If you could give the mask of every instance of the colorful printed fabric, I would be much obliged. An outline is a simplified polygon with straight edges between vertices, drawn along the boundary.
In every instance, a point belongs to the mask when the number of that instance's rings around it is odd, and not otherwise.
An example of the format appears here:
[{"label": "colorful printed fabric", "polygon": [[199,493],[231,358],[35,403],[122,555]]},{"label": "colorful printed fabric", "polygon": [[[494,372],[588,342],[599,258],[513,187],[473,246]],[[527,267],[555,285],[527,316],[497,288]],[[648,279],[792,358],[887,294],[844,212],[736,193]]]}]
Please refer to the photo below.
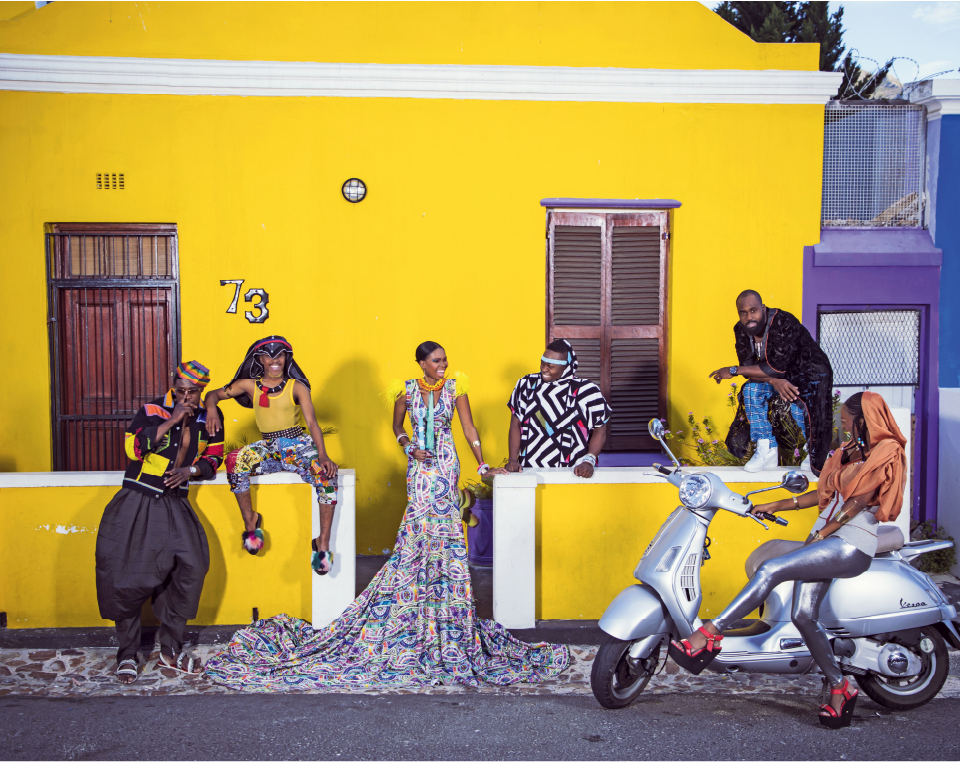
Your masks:
[{"label": "colorful printed fabric", "polygon": [[[750,427],[751,440],[755,442],[765,438],[771,442],[775,440],[773,427],[768,417],[770,400],[776,393],[772,385],[764,382],[751,381],[743,384],[743,399],[745,411]],[[794,402],[790,406],[790,414],[802,433],[806,436],[806,428],[804,412],[800,405]]]},{"label": "colorful printed fabric", "polygon": [[[569,667],[570,655],[566,645],[525,644],[495,622],[477,618],[459,508],[459,465],[450,428],[456,406],[453,385],[444,385],[434,409],[435,457],[423,463],[409,457],[407,472],[408,503],[392,555],[367,588],[331,625],[314,630],[307,622],[284,615],[260,621],[236,634],[230,645],[206,663],[206,674],[219,683],[244,691],[308,690],[329,687],[383,687],[536,683],[555,676]],[[414,423],[427,417],[427,406],[414,381],[406,382],[407,407]]]},{"label": "colorful printed fabric", "polygon": [[576,354],[569,342],[565,342],[567,346],[568,362],[560,378],[553,382],[545,383],[539,373],[529,374],[518,380],[507,405],[520,424],[521,436],[519,459],[522,466],[537,468],[574,466],[578,459],[588,452],[588,443],[591,431],[607,423],[613,413],[596,383],[576,377],[578,362]]},{"label": "colorful printed fabric", "polygon": [[203,388],[209,384],[210,378],[210,370],[196,361],[188,361],[178,365],[176,371],[177,375],[201,388]]},{"label": "colorful printed fabric", "polygon": [[283,472],[296,472],[304,482],[315,487],[319,504],[336,504],[337,476],[327,479],[320,467],[317,450],[311,437],[305,435],[297,438],[277,438],[257,441],[228,454],[226,458],[227,477],[233,493],[247,492],[250,488],[250,476]]},{"label": "colorful printed fabric", "polygon": [[[171,491],[177,492],[185,498],[189,491],[189,482],[184,482],[177,488],[169,488],[164,483],[164,476],[178,459],[178,444],[182,441],[182,428],[187,427],[191,433],[185,451],[179,451],[181,466],[196,465],[200,474],[190,479],[213,479],[223,459],[224,449],[223,426],[212,437],[206,430],[207,409],[202,408],[194,415],[175,425],[162,436],[158,436],[158,428],[171,419],[175,404],[173,393],[170,389],[165,396],[151,401],[141,408],[126,429],[124,445],[129,462],[125,471],[123,486],[155,497]],[[224,421],[217,407],[214,414]]]}]

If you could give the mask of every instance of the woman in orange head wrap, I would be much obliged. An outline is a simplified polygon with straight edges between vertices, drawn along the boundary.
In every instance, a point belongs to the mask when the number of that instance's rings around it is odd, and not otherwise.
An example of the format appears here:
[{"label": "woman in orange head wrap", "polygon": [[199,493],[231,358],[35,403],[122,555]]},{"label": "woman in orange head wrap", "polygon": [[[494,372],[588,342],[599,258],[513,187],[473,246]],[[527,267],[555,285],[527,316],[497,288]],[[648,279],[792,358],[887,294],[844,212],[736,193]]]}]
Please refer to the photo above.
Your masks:
[{"label": "woman in orange head wrap", "polygon": [[817,491],[752,508],[752,513],[768,513],[820,506],[821,513],[808,540],[801,548],[764,562],[747,585],[715,620],[706,622],[686,640],[670,643],[670,655],[682,666],[698,674],[719,652],[722,633],[729,625],[757,608],[777,585],[787,581],[795,581],[792,620],[831,687],[831,702],[820,706],[820,723],[833,728],[849,726],[858,691],[852,688],[841,673],[827,635],[818,621],[820,604],[834,579],[855,577],[867,570],[877,549],[877,522],[894,520],[902,508],[905,472],[904,438],[883,398],[873,392],[855,394],[841,407],[841,425],[851,439],[829,457],[821,473]]}]

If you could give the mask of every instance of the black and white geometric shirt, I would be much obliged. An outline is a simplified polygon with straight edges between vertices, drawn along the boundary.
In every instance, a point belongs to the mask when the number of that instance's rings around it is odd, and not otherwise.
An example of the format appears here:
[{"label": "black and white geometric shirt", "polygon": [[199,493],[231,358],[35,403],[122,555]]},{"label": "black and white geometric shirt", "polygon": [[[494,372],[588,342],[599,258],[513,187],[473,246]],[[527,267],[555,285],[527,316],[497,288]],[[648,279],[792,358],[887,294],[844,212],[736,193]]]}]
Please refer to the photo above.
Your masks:
[{"label": "black and white geometric shirt", "polygon": [[534,468],[557,467],[572,467],[586,452],[591,430],[608,423],[612,412],[599,387],[594,382],[576,377],[577,359],[572,347],[568,344],[568,362],[561,377],[555,382],[545,383],[539,373],[529,374],[519,379],[511,395],[508,407],[521,425],[521,441],[519,459],[521,466]]}]

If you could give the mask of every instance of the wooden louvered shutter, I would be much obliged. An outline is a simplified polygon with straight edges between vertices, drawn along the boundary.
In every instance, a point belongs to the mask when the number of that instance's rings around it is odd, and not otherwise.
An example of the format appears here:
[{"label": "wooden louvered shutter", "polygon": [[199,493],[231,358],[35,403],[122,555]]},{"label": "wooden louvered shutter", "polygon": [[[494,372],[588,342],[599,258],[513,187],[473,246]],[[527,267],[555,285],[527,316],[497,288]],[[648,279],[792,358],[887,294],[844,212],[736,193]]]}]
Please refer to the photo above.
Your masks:
[{"label": "wooden louvered shutter", "polygon": [[593,213],[549,212],[548,255],[547,342],[559,337],[569,340],[577,351],[580,364],[578,375],[597,382],[614,411],[605,450],[656,449],[656,445],[645,432],[648,419],[665,416],[665,350],[667,214],[662,212],[636,213]]}]

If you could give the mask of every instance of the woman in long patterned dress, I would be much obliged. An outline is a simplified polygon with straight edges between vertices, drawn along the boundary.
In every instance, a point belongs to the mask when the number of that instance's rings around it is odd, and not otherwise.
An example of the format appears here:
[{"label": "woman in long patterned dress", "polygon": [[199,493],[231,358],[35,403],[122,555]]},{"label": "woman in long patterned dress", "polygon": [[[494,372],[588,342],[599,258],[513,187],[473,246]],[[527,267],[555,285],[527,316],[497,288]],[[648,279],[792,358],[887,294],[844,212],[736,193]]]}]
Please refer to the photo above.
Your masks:
[{"label": "woman in long patterned dress", "polygon": [[[565,645],[527,644],[517,639],[496,622],[477,618],[460,514],[459,465],[451,428],[456,411],[483,474],[486,470],[469,407],[464,377],[448,378],[446,354],[441,346],[429,341],[417,348],[417,359],[425,376],[397,386],[393,428],[407,456],[407,505],[392,555],[364,592],[329,626],[315,630],[305,621],[282,615],[240,630],[226,648],[207,662],[206,673],[217,682],[245,691],[304,690],[332,687],[411,687],[442,684],[464,685],[534,683],[556,676],[569,666],[569,650]],[[402,425],[409,414],[415,435],[409,438]]]}]

